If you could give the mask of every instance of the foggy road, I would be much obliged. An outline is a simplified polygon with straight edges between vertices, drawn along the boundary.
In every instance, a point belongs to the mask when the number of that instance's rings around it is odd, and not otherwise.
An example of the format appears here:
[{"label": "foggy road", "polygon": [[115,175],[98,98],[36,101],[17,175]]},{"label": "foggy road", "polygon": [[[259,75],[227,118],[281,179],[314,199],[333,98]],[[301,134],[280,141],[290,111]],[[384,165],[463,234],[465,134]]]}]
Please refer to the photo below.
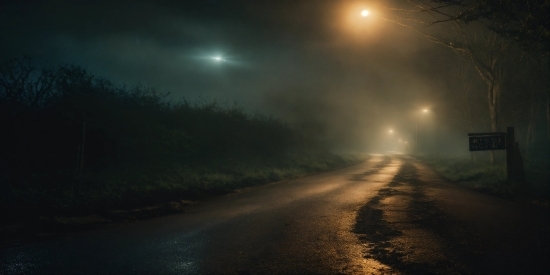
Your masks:
[{"label": "foggy road", "polygon": [[1,252],[0,274],[71,273],[94,274],[104,273],[173,274],[196,274],[213,273],[236,274],[343,273],[347,274],[414,273],[533,273],[548,273],[548,209],[525,205],[461,189],[444,182],[422,164],[408,157],[373,155],[364,163],[334,171],[271,184],[238,192],[198,204],[185,213],[143,221],[130,222],[7,249]]},{"label": "foggy road", "polygon": [[549,254],[550,218],[550,8],[549,1],[355,0],[293,0],[283,1],[161,0],[5,0],[0,2],[0,263],[0,274],[545,274],[550,274]]}]

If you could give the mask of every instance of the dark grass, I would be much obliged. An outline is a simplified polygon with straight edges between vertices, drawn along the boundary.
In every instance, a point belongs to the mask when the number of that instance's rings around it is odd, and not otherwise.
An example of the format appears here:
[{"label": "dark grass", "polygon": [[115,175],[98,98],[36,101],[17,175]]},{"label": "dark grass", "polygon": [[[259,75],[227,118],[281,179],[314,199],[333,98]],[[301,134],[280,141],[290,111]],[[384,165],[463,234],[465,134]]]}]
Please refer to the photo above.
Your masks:
[{"label": "dark grass", "polygon": [[132,167],[78,175],[72,174],[51,174],[37,175],[24,184],[4,190],[2,196],[3,217],[13,219],[21,215],[39,216],[44,215],[81,215],[104,212],[108,210],[137,208],[174,200],[199,200],[229,193],[237,189],[249,187],[297,177],[357,163],[361,159],[351,156],[345,157],[324,153],[288,156],[284,160],[277,163],[240,163],[221,167],[209,166],[189,168],[179,162],[162,167],[142,167],[138,169]]},{"label": "dark grass", "polygon": [[437,173],[446,179],[463,187],[503,197],[527,199],[534,203],[539,204],[548,205],[549,194],[550,190],[550,169],[544,168],[547,164],[548,160],[540,159],[528,159],[524,161],[525,173],[525,178],[522,180],[507,180],[506,165],[504,160],[498,159],[493,163],[487,158],[481,158],[479,157],[475,160],[468,156],[458,157],[439,157],[437,160],[434,156],[426,155],[415,155],[415,157],[432,167]]}]

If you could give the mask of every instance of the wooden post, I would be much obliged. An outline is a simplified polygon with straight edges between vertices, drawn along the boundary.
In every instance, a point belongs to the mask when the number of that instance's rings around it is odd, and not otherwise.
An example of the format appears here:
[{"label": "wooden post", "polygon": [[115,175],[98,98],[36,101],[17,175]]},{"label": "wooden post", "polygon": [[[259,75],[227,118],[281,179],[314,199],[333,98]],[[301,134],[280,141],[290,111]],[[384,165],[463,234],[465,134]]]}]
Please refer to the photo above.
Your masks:
[{"label": "wooden post", "polygon": [[507,179],[510,180],[515,179],[514,170],[514,152],[515,138],[514,127],[507,127],[506,146],[506,157],[507,175]]}]

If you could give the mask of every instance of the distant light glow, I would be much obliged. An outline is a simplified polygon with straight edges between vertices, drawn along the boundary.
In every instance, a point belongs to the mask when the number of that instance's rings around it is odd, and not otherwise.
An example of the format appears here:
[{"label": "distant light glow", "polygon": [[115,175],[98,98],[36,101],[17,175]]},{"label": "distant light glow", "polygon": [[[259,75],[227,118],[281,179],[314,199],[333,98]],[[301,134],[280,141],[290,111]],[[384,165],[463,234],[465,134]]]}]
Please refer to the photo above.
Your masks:
[{"label": "distant light glow", "polygon": [[362,10],[361,13],[360,13],[362,17],[368,17],[370,13],[369,12],[368,10]]},{"label": "distant light glow", "polygon": [[391,129],[388,131],[391,135],[393,133],[393,129]]},{"label": "distant light glow", "polygon": [[422,111],[425,113],[429,112],[428,111],[428,109],[423,109]]},{"label": "distant light glow", "polygon": [[212,57],[213,60],[219,62],[226,61],[220,56],[216,56]]}]

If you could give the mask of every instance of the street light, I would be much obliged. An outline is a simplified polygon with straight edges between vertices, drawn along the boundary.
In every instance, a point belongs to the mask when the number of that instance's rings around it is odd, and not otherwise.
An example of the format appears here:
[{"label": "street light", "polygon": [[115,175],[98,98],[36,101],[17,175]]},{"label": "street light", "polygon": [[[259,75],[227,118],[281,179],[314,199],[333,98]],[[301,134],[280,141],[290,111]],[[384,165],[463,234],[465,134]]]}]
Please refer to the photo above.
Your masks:
[{"label": "street light", "polygon": [[[438,127],[437,122],[436,113],[433,108],[431,109],[424,108],[422,111],[423,114],[427,114],[429,112],[433,113],[434,117],[435,131],[435,158],[437,161],[438,157]],[[415,136],[416,141],[415,142],[417,147],[418,137],[418,119],[416,122],[416,138]]]},{"label": "street light", "polygon": [[379,8],[375,5],[366,5],[359,2],[361,1],[340,1],[344,3],[339,6],[337,13],[338,18],[335,18],[335,23],[340,33],[345,34],[344,39],[348,40],[354,44],[359,43],[361,45],[367,42],[371,41],[372,37],[376,37],[381,29],[380,26],[380,20],[376,20],[379,16]]},{"label": "street light", "polygon": [[[419,147],[418,142],[418,118],[416,118],[415,121],[415,135],[414,146],[416,151],[418,152]],[[428,111],[427,109],[423,109],[422,112],[422,113],[426,114]]]},{"label": "street light", "polygon": [[[418,142],[418,117],[415,121],[415,139],[414,143],[415,149],[416,150],[418,151],[419,147]],[[421,110],[422,115],[423,114],[429,114],[427,113],[431,111],[433,112],[435,116],[435,112],[432,110],[425,108]],[[437,157],[437,120],[436,122],[436,159]]]}]

